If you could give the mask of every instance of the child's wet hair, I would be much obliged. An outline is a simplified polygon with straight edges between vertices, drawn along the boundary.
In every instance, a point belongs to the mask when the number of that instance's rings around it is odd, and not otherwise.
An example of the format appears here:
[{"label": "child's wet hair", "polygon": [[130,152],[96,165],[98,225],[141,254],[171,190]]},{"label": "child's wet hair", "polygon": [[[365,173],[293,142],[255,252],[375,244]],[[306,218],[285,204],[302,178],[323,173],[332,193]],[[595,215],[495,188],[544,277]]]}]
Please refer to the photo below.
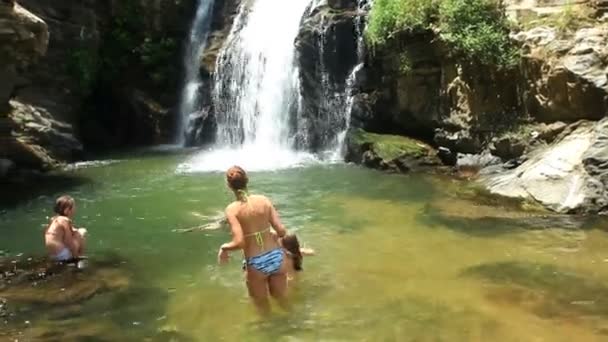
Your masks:
[{"label": "child's wet hair", "polygon": [[67,216],[67,211],[74,208],[75,202],[75,201],[72,197],[67,195],[64,195],[56,199],[54,207],[54,211],[57,215],[66,216]]},{"label": "child's wet hair", "polygon": [[300,244],[298,239],[295,234],[287,234],[281,239],[281,243],[284,249],[288,251],[292,254],[294,263],[294,269],[297,271],[303,271],[302,265],[303,261],[303,257],[300,250]]}]

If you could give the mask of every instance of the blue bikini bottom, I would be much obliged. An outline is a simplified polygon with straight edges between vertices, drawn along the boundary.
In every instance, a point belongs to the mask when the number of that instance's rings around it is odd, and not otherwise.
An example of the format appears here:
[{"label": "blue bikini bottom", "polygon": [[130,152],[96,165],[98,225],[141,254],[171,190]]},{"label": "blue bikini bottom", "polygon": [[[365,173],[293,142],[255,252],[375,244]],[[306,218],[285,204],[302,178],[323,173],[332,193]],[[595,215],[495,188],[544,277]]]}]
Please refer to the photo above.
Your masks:
[{"label": "blue bikini bottom", "polygon": [[245,265],[250,266],[266,275],[271,275],[279,271],[283,262],[284,254],[283,249],[279,247],[264,253],[247,259]]}]

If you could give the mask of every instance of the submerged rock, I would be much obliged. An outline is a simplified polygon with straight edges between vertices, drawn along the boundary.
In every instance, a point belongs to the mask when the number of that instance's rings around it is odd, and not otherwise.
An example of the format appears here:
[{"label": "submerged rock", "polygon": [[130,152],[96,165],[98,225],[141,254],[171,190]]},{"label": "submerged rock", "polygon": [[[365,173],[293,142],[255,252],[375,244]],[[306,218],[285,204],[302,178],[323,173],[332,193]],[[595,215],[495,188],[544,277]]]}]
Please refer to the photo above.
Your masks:
[{"label": "submerged rock", "polygon": [[493,236],[521,232],[522,229],[531,230],[556,229],[554,228],[573,230],[583,228],[588,222],[584,217],[565,215],[547,212],[535,205],[520,201],[512,201],[506,199],[477,192],[476,199],[448,198],[434,201],[426,206],[424,214],[435,221],[440,222],[448,229],[475,236]]},{"label": "submerged rock", "polygon": [[608,51],[606,47],[608,43],[608,25],[603,24],[593,27],[581,28],[570,37],[559,38],[556,28],[538,27],[518,34],[514,37],[520,41],[528,51],[525,55],[522,64],[522,74],[524,78],[523,101],[528,113],[540,121],[548,122],[561,120],[566,121],[572,121],[582,119],[600,119],[608,114],[608,75],[606,71],[608,64]]},{"label": "submerged rock", "polygon": [[129,273],[115,266],[113,262],[102,261],[91,265],[83,270],[71,265],[56,264],[43,259],[30,259],[24,261],[0,260],[0,298],[2,298],[13,307],[23,308],[35,306],[39,309],[45,307],[63,306],[80,303],[87,300],[100,293],[125,290],[130,287],[131,277]]},{"label": "submerged rock", "polygon": [[484,264],[467,269],[462,275],[482,278],[490,281],[498,287],[488,289],[488,297],[493,300],[528,308],[535,314],[544,318],[570,317],[574,315],[597,315],[608,318],[608,286],[590,277],[586,277],[573,271],[559,268],[552,265],[523,262],[497,262],[499,263]]},{"label": "submerged rock", "polygon": [[[327,314],[323,324],[320,324],[315,333],[323,336],[330,340],[365,340],[388,341],[396,340],[403,341],[453,341],[494,340],[501,328],[495,318],[466,305],[452,305],[440,299],[413,295],[402,295],[370,305],[353,305],[345,307],[337,312],[331,312]],[[283,336],[290,332],[284,331]]]},{"label": "submerged rock", "polygon": [[347,149],[346,160],[374,168],[402,172],[406,172],[432,166],[437,166],[441,164],[436,152],[432,147],[420,141],[402,136],[370,133],[360,129],[349,131],[347,138]]},{"label": "submerged rock", "polygon": [[481,177],[481,181],[491,193],[506,196],[533,200],[556,212],[567,213],[596,213],[605,211],[608,207],[608,118],[596,123],[583,121],[572,125],[561,134],[553,144],[543,146],[531,152],[524,163],[511,170],[489,170]]}]

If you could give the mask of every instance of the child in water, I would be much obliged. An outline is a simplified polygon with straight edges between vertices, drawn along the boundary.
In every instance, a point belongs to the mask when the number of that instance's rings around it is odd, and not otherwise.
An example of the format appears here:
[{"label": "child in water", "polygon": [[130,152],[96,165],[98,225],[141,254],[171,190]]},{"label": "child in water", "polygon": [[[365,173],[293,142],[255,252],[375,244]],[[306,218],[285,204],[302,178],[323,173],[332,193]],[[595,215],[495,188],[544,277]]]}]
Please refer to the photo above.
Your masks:
[{"label": "child in water", "polygon": [[45,241],[45,245],[50,258],[55,261],[66,262],[82,258],[84,253],[86,229],[82,228],[75,228],[72,223],[72,219],[76,211],[76,204],[72,197],[66,195],[60,197],[56,200],[54,208],[55,216],[51,218],[50,222],[44,232]]},{"label": "child in water", "polygon": [[311,256],[315,255],[315,251],[313,249],[305,248],[300,247],[299,240],[295,234],[287,234],[282,238],[278,238],[278,241],[282,248],[284,249],[287,256],[286,261],[286,265],[289,279],[293,277],[296,273],[302,271],[303,256]]}]

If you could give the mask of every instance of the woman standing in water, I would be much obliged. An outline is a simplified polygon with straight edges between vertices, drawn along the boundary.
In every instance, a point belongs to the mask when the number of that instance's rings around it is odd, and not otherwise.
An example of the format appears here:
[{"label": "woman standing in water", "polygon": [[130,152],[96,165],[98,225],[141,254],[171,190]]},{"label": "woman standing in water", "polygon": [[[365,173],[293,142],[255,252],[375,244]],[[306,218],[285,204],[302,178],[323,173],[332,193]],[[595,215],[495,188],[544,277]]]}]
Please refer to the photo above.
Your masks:
[{"label": "woman standing in water", "polygon": [[227,252],[242,249],[245,256],[247,286],[249,294],[260,313],[265,314],[270,311],[269,294],[278,301],[282,307],[287,308],[287,274],[284,251],[272,234],[270,228],[271,226],[279,237],[285,236],[287,232],[280,220],[277,212],[270,200],[264,196],[258,195],[249,196],[247,192],[248,178],[246,173],[241,167],[233,166],[226,173],[226,179],[229,187],[235,194],[236,200],[226,208],[226,217],[232,231],[232,241],[221,246],[218,255],[219,263],[225,263],[229,259]]}]

